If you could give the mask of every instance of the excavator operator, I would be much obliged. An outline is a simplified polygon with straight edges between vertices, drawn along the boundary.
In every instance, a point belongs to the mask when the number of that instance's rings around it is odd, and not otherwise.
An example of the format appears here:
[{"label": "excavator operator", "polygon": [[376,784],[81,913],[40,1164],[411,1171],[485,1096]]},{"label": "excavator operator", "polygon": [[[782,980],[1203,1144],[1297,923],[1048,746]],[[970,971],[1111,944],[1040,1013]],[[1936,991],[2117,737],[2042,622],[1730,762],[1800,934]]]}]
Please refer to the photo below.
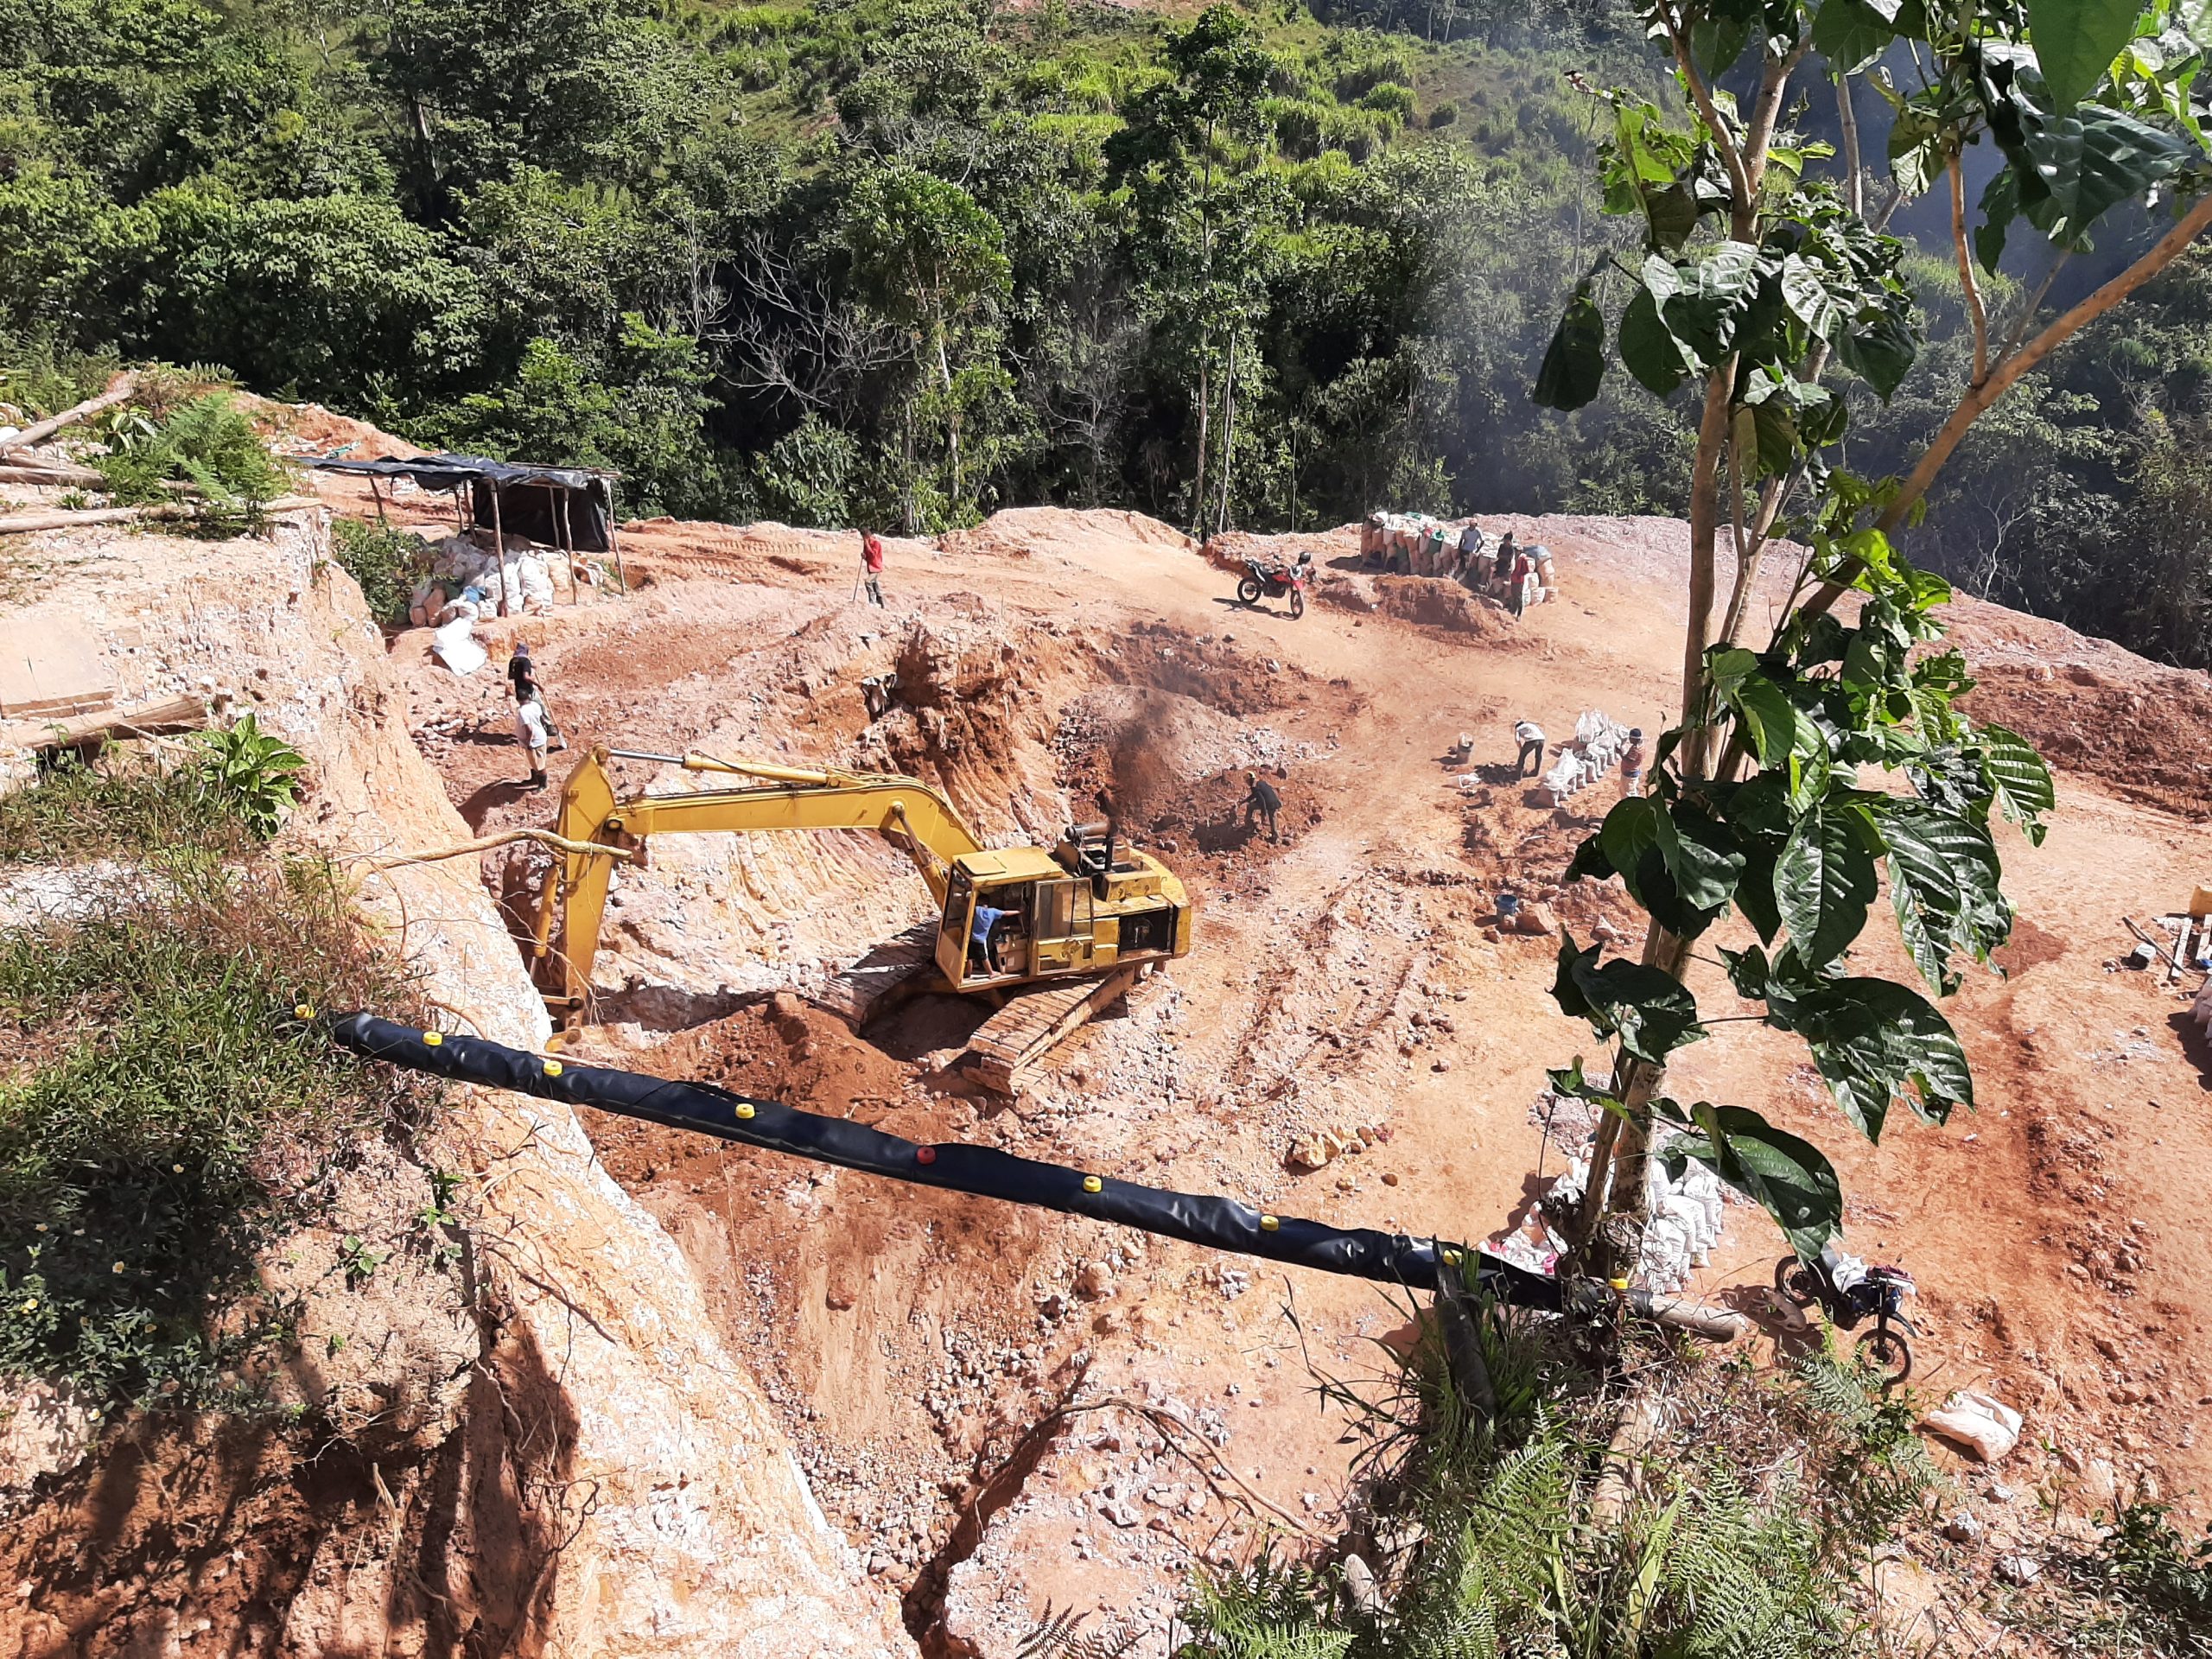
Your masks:
[{"label": "excavator operator", "polygon": [[969,953],[972,963],[985,969],[995,976],[1012,972],[1004,963],[1003,958],[1007,946],[1017,938],[1022,917],[1018,910],[995,908],[978,902],[975,908]]}]

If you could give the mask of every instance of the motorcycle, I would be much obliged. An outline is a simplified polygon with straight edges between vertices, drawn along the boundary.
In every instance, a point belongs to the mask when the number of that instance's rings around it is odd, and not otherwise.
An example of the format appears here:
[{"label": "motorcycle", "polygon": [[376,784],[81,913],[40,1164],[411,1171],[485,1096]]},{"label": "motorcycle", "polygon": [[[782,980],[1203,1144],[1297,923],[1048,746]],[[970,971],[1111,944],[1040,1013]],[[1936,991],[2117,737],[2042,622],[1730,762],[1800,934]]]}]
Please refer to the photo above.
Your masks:
[{"label": "motorcycle", "polygon": [[1808,1265],[1796,1255],[1783,1257],[1775,1267],[1775,1289],[1779,1296],[1800,1309],[1818,1304],[1838,1327],[1849,1332],[1872,1316],[1876,1327],[1860,1338],[1856,1348],[1861,1357],[1870,1360],[1892,1385],[1908,1378],[1913,1363],[1910,1346],[1900,1331],[1917,1335],[1916,1328],[1900,1313],[1904,1299],[1916,1294],[1916,1286],[1908,1272],[1894,1266],[1868,1266],[1843,1253],[1832,1242],[1824,1247],[1818,1261]]},{"label": "motorcycle", "polygon": [[1304,615],[1307,570],[1302,563],[1286,566],[1263,566],[1258,560],[1249,558],[1245,560],[1249,574],[1238,583],[1237,599],[1246,606],[1255,606],[1263,596],[1274,599],[1288,594],[1290,615],[1294,619]]}]

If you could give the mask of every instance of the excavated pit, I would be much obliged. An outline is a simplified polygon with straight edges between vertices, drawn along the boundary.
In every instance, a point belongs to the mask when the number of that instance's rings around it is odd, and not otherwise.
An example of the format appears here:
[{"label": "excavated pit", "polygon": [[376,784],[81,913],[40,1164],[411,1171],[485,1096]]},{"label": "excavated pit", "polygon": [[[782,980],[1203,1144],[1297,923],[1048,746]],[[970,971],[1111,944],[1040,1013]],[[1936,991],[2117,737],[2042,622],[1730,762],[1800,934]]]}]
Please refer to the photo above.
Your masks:
[{"label": "excavated pit", "polygon": [[[929,547],[894,546],[888,611],[851,603],[846,542],[777,527],[646,526],[625,543],[652,585],[620,602],[486,630],[494,652],[527,631],[560,721],[578,741],[906,772],[939,784],[990,842],[1050,842],[1070,820],[1106,816],[1182,876],[1198,900],[1197,953],[1075,1035],[1018,1101],[982,1096],[952,1065],[982,1014],[962,999],[916,997],[855,1033],[804,1001],[824,976],[930,912],[906,860],[866,836],[696,836],[656,844],[650,869],[618,878],[586,1055],[772,1096],[923,1140],[959,1140],[1347,1224],[1476,1236],[1520,1210],[1540,1152],[1542,1073],[1591,1045],[1548,1001],[1557,938],[1499,935],[1495,899],[1510,888],[1580,939],[1633,954],[1640,918],[1614,887],[1560,881],[1575,846],[1614,798],[1611,779],[1560,810],[1511,773],[1515,719],[1565,732],[1590,707],[1650,728],[1665,721],[1678,649],[1681,527],[1656,520],[1513,522],[1558,550],[1564,600],[1516,620],[1423,581],[1331,569],[1347,537],[1315,537],[1324,601],[1300,620],[1230,602],[1229,581],[1173,532],[1119,515],[1021,512]],[[1402,1317],[1369,1287],[1233,1261],[1075,1219],[960,1198],[592,1114],[589,1130],[604,1166],[671,1233],[706,1286],[711,1314],[782,1415],[816,1497],[929,1653],[1012,1659],[1046,1605],[1111,1612],[1162,1652],[1167,1615],[1200,1561],[1236,1560],[1262,1535],[1135,1427],[1045,1425],[1076,1388],[1160,1402],[1218,1429],[1221,1461],[1290,1512],[1327,1528],[1344,1497],[1339,1422],[1315,1408],[1306,1365],[1343,1377]],[[2079,1349],[2063,1276],[1998,1318],[1984,1287],[2033,1261],[2110,1277],[2117,1224],[2045,1212],[2056,1202],[2180,1226],[2100,1138],[2065,1128],[2054,1096],[2116,1086],[2107,1065],[2168,1065],[2141,978],[2081,983],[2086,870],[2118,865],[2020,861],[2024,912],[2009,982],[1971,988],[1954,1013],[1998,1103],[1969,1141],[1928,1134],[1851,1164],[1853,1231],[1913,1257],[1936,1340],[2078,1437],[2117,1427],[2023,1357]],[[1983,679],[1982,712],[2055,740],[2060,762],[2141,809],[2186,816],[2195,747],[2092,744],[2088,728],[2132,713],[2156,672],[1991,607],[1961,605],[1959,635]],[[423,669],[410,676],[420,740],[481,832],[545,822],[547,800],[515,792],[497,692]],[[1685,1097],[1755,1100],[1834,1141],[1798,1058],[1751,1040],[1684,1058]],[[1279,841],[1244,822],[1248,771],[1282,791]],[[1912,1195],[1971,1191],[1976,1228],[1962,1234]],[[2142,1363],[2196,1388],[2193,1363],[2138,1332]],[[621,762],[623,788],[702,786],[672,770]],[[2092,846],[2148,845],[2090,803]],[[892,706],[872,719],[861,682],[897,676]],[[2158,880],[2173,887],[2194,855],[2161,842]],[[1773,1252],[1731,1223],[1762,1278]],[[2075,702],[2038,694],[2050,663]]]}]

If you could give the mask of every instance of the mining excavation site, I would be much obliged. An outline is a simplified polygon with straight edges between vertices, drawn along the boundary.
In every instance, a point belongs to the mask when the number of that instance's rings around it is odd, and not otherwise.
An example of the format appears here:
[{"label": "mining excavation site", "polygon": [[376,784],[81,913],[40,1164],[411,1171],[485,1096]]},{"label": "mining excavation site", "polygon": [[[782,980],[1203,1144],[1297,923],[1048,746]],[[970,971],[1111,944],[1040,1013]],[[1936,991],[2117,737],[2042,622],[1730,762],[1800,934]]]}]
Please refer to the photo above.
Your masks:
[{"label": "mining excavation site", "polygon": [[[667,835],[615,879],[579,1057],[749,1092],[927,1141],[963,1141],[1339,1224],[1476,1239],[1516,1221],[1590,1128],[1552,1110],[1544,1071],[1592,1047],[1550,999],[1559,926],[1633,954],[1637,913],[1612,885],[1560,885],[1572,850],[1618,791],[1610,776],[1558,808],[1514,767],[1516,721],[1563,737],[1587,709],[1656,733],[1674,719],[1687,537],[1671,520],[1512,520],[1556,553],[1560,598],[1516,620],[1440,582],[1359,573],[1352,531],[1282,540],[1317,550],[1316,601],[1303,618],[1233,601],[1232,556],[1128,512],[1013,510],[936,542],[892,540],[881,609],[860,594],[853,534],[645,521],[621,532],[631,590],[480,627],[493,667],[460,678],[410,630],[393,645],[409,731],[478,835],[549,824],[567,768],[593,746],[912,774],[941,786],[989,843],[1040,843],[1109,804],[1122,834],[1173,868],[1194,897],[1194,949],[1060,1045],[1012,1097],[980,1087],[958,1062],[986,1007],[923,995],[852,1031],[808,1001],[835,973],[934,912],[913,867],[872,834]],[[1261,1527],[1334,1536],[1352,1446],[1319,1380],[1370,1376],[1410,1310],[1372,1285],[1223,1256],[1103,1224],[893,1183],[584,1110],[597,1159],[682,1248],[721,1331],[780,1414],[814,1498],[927,1653],[1009,1655],[1049,1607],[1112,1610],[1162,1643],[1194,1564],[1249,1555]],[[1968,1488],[1991,1517],[1988,1551],[2040,1521],[2024,1493],[2158,1492],[2200,1516],[2212,1448],[2196,1445],[2212,1267],[2196,1211],[2212,1164],[2212,1056],[2164,976],[2115,966],[2134,943],[2122,922],[2176,909],[2211,871],[2212,690],[2056,626],[1961,599],[1954,633],[1983,684],[1972,706],[2035,739],[2060,771],[2059,811],[2046,846],[2000,835],[2020,919],[1999,976],[1977,972],[1948,1009],[1978,1071],[1980,1108],[1941,1130],[1900,1124],[1878,1151],[1853,1141],[1785,1039],[1741,1026],[1677,1058],[1681,1097],[1753,1101],[1840,1150],[1853,1247],[1918,1277],[1918,1389],[1986,1389],[2024,1411],[2029,1431],[1996,1489]],[[1764,1294],[1783,1244],[1764,1216],[1735,1204],[1692,1290],[1749,1314],[1762,1359],[1802,1342]],[[563,738],[546,792],[526,791],[499,664],[525,639]],[[486,855],[484,878],[516,925],[551,855],[514,846]],[[703,785],[659,762],[615,761],[620,786],[664,793]],[[1248,770],[1281,791],[1280,841],[1244,822]],[[1544,929],[1500,932],[1497,895],[1522,894]],[[1699,969],[1700,1001],[1732,1011],[1718,967]],[[861,683],[889,672],[897,686],[879,718]],[[324,478],[325,498],[365,513],[353,484]]]}]

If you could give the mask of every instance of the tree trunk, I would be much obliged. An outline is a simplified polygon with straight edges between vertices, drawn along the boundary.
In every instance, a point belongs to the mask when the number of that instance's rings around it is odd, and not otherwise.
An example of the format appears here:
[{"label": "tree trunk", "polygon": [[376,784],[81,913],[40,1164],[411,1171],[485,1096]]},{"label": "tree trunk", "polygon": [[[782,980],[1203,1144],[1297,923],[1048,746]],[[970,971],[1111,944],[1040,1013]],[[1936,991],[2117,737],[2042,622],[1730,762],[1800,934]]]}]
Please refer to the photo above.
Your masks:
[{"label": "tree trunk", "polygon": [[1736,366],[1732,355],[1709,375],[1695,454],[1690,504],[1691,569],[1681,684],[1684,737],[1679,753],[1686,777],[1706,777],[1710,765],[1710,712],[1704,705],[1704,656],[1713,639],[1713,610],[1715,600],[1715,543],[1720,528],[1719,474],[1729,437],[1729,405]]},{"label": "tree trunk", "polygon": [[946,399],[946,423],[949,458],[953,484],[951,500],[957,504],[962,497],[963,486],[959,417],[952,401],[953,379],[950,368],[944,329],[941,326],[936,330],[936,353],[941,383]]},{"label": "tree trunk", "polygon": [[1224,383],[1224,409],[1223,453],[1220,467],[1219,506],[1216,522],[1216,535],[1224,532],[1226,527],[1233,471],[1234,419],[1234,397],[1237,351],[1237,335],[1232,329]]},{"label": "tree trunk", "polygon": [[1203,333],[1200,340],[1196,471],[1193,486],[1192,522],[1192,533],[1203,541],[1208,452],[1210,397],[1209,359],[1210,356],[1210,336]]}]

